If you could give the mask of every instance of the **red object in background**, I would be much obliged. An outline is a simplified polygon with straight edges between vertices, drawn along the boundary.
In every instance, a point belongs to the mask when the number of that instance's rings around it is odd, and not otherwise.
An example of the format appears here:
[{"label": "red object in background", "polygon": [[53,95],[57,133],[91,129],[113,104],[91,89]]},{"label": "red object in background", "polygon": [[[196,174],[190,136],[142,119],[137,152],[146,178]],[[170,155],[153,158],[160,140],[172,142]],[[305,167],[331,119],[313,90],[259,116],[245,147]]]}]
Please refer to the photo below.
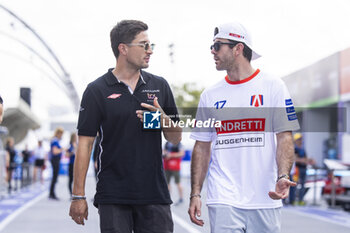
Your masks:
[{"label": "red object in background", "polygon": [[182,158],[181,157],[179,158],[174,158],[164,159],[164,168],[165,170],[178,171],[180,170],[181,166],[180,166]]},{"label": "red object in background", "polygon": [[[335,191],[336,195],[344,194],[345,192],[345,188],[343,187],[341,187],[341,177],[337,177],[337,175],[334,179]],[[332,192],[332,183],[331,178],[329,175],[328,178],[325,182],[325,185],[323,189],[323,194],[331,194]]]}]

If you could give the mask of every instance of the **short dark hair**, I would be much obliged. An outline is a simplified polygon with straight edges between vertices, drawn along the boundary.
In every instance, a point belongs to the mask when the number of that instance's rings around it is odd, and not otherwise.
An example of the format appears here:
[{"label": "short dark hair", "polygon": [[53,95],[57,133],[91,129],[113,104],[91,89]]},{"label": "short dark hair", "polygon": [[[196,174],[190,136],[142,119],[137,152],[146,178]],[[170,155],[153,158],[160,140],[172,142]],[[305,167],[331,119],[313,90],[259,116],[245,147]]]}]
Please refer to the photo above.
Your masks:
[{"label": "short dark hair", "polygon": [[0,104],[3,104],[3,100],[1,96],[0,97]]},{"label": "short dark hair", "polygon": [[117,26],[114,26],[110,33],[111,45],[114,54],[117,59],[119,56],[119,52],[118,47],[120,43],[130,43],[134,40],[136,35],[141,32],[144,31],[148,30],[148,25],[142,22],[143,21],[133,20],[125,20],[118,22]]},{"label": "short dark hair", "polygon": [[230,48],[233,48],[236,44],[241,43],[244,45],[243,54],[243,55],[250,63],[252,56],[252,50],[243,42],[236,41],[232,40],[228,40],[232,43],[234,43],[234,45],[230,45]]}]

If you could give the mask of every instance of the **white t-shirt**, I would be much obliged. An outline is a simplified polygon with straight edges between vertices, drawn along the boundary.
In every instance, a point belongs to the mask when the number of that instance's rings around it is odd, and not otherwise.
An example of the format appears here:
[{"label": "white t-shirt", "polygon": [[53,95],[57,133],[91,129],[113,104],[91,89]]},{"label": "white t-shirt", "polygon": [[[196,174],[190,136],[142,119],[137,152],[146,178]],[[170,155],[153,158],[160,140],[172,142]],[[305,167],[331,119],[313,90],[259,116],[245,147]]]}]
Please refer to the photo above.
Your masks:
[{"label": "white t-shirt", "polygon": [[43,147],[37,147],[34,151],[35,158],[38,159],[45,159],[46,152],[45,151]]},{"label": "white t-shirt", "polygon": [[272,200],[268,195],[268,191],[274,191],[277,177],[276,146],[275,133],[300,129],[288,90],[282,80],[272,77],[257,70],[252,76],[238,82],[232,82],[226,78],[203,92],[201,96],[197,112],[196,120],[216,119],[221,121],[221,127],[213,130],[204,129],[194,130],[190,138],[200,141],[212,142],[212,150],[208,176],[208,183],[207,204],[225,204],[244,209],[276,208],[282,206],[282,202],[278,200]]}]

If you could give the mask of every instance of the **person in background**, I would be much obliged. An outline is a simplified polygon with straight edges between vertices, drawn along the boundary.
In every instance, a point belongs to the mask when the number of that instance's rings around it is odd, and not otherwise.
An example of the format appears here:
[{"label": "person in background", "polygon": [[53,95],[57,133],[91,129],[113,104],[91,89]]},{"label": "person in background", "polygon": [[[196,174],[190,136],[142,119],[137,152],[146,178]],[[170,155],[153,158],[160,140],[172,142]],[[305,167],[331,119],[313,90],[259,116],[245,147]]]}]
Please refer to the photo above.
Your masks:
[{"label": "person in background", "polygon": [[52,167],[52,172],[53,170],[51,184],[50,186],[49,199],[58,200],[59,200],[55,192],[55,185],[56,185],[59,173],[61,156],[62,156],[63,149],[60,144],[60,139],[61,141],[64,132],[63,128],[59,127],[55,130],[54,136],[51,141],[50,148],[50,159]]},{"label": "person in background", "polygon": [[180,205],[183,201],[183,188],[180,181],[181,177],[180,178],[181,160],[185,153],[182,147],[181,143],[175,145],[169,142],[166,142],[164,150],[164,155],[163,159],[164,163],[164,168],[169,191],[171,191],[171,184],[170,186],[171,177],[174,177],[176,186],[177,186],[179,195],[179,200],[174,204],[176,205]]},{"label": "person in background", "polygon": [[36,182],[38,171],[39,169],[39,175],[41,184],[44,184],[43,171],[45,168],[45,163],[47,154],[45,150],[44,149],[42,140],[40,140],[38,141],[38,145],[35,149],[33,153],[35,157],[34,168],[33,178],[33,182]]},{"label": "person in background", "polygon": [[1,96],[0,97],[0,125],[2,123],[3,117],[3,100]]},{"label": "person in background", "polygon": [[21,152],[22,156],[22,186],[25,186],[30,184],[31,180],[30,169],[31,171],[30,164],[30,159],[32,155],[32,152],[28,150],[28,145],[25,145],[25,149]]},{"label": "person in background", "polygon": [[[293,137],[295,145],[295,168],[294,181],[298,183],[298,188],[294,189],[295,194],[293,194],[294,198],[294,199],[291,204],[296,205],[294,204],[305,205],[304,199],[305,191],[305,184],[307,172],[307,167],[309,164],[312,165],[314,164],[314,160],[307,157],[307,155],[305,149],[303,145],[303,138],[301,133],[295,133]],[[295,197],[298,197],[298,202],[295,201]]]},{"label": "person in background", "polygon": [[13,137],[8,137],[6,143],[7,158],[7,174],[8,188],[8,192],[11,193],[12,187],[12,176],[13,172],[16,167],[16,165],[15,158],[17,153],[14,147],[15,142]]},{"label": "person in background", "polygon": [[25,148],[22,152],[23,163],[29,163],[30,158],[32,154],[30,150],[29,152],[28,145],[25,145]]},{"label": "person in background", "polygon": [[70,139],[70,145],[68,149],[66,154],[69,158],[69,177],[68,186],[70,194],[71,196],[72,194],[73,174],[73,170],[74,166],[75,156],[77,144],[77,136],[75,132],[71,134]]},{"label": "person in background", "polygon": [[[6,165],[7,152],[3,153],[0,153],[0,195],[2,190],[5,190],[5,183],[7,182],[6,177],[7,176]],[[2,123],[3,115],[3,100],[1,96],[0,97],[0,124]],[[2,140],[0,140],[0,148],[2,151],[3,147]]]}]

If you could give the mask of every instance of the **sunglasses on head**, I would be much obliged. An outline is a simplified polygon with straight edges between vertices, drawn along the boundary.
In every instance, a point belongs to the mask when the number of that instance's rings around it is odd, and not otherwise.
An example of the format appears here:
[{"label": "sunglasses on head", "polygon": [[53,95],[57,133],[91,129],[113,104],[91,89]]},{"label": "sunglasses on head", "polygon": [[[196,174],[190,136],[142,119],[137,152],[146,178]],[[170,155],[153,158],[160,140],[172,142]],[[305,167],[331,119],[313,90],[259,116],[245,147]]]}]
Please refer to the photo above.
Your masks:
[{"label": "sunglasses on head", "polygon": [[151,44],[147,42],[145,43],[136,43],[132,44],[132,43],[126,45],[131,46],[139,46],[144,48],[146,52],[147,51],[148,51],[150,47],[152,51],[153,50],[155,45],[156,44],[151,43],[153,44]]},{"label": "sunglasses on head", "polygon": [[223,42],[215,42],[214,44],[210,46],[210,50],[213,50],[214,49],[217,53],[220,49],[221,45],[225,44],[230,45],[235,45],[238,43]]}]

